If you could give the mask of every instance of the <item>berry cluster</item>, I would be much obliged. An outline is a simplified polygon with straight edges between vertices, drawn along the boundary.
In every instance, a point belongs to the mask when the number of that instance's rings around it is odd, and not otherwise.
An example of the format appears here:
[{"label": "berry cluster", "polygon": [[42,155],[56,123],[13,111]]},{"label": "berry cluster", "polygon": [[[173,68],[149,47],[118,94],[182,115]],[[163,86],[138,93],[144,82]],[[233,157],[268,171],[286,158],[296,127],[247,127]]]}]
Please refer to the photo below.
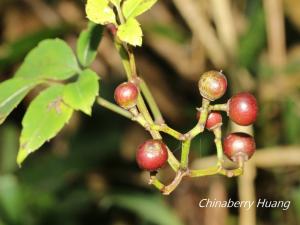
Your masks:
[{"label": "berry cluster", "polygon": [[[162,142],[161,137],[148,140],[139,146],[136,155],[137,163],[141,169],[156,173],[156,171],[164,166],[167,160],[177,173],[176,177],[170,185],[165,186],[155,177],[151,177],[151,182],[165,194],[170,193],[179,183],[184,175],[192,177],[199,176],[203,176],[203,173],[221,174],[229,176],[240,175],[243,168],[243,163],[251,158],[255,151],[255,142],[253,137],[248,134],[240,132],[231,133],[222,141],[221,133],[222,119],[222,115],[219,111],[225,111],[232,121],[242,126],[247,126],[253,124],[256,119],[258,110],[257,103],[255,97],[248,93],[239,93],[230,98],[225,104],[217,104],[213,105],[210,103],[220,98],[225,94],[227,87],[227,80],[222,71],[208,71],[201,75],[198,85],[200,93],[203,98],[202,105],[197,114],[198,122],[196,126],[188,132],[184,134],[176,131],[164,124],[157,124],[147,121],[140,112],[137,106],[138,100],[140,94],[138,82],[125,82],[119,85],[115,90],[114,96],[117,104],[125,110],[131,113],[132,119],[136,121],[146,128],[151,134],[151,131],[158,131],[165,132],[183,142],[182,152],[180,164],[168,149],[167,145]],[[214,133],[218,159],[217,167],[209,172],[204,172],[200,170],[192,170],[188,168],[188,158],[190,142],[194,137],[202,132],[205,128]],[[226,169],[223,165],[224,159],[223,155],[227,156],[230,160],[237,163],[237,170],[232,170]]]}]

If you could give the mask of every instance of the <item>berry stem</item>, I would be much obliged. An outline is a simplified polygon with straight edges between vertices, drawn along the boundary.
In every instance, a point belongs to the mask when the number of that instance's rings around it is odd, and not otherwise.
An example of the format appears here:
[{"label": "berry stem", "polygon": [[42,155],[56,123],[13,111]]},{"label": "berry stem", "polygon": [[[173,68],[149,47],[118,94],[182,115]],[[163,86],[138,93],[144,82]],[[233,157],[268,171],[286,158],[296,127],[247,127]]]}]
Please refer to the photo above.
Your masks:
[{"label": "berry stem", "polygon": [[208,110],[210,103],[209,99],[203,98],[202,103],[202,107],[200,108],[201,112],[201,114],[199,118],[198,122],[195,127],[191,129],[188,133],[187,133],[184,135],[188,137],[187,138],[191,140],[192,139],[200,133],[202,133],[204,130],[206,122],[208,115]]},{"label": "berry stem", "polygon": [[221,126],[218,127],[214,129],[213,128],[213,132],[215,137],[214,141],[216,146],[217,152],[218,164],[222,165],[223,163],[223,152],[222,141],[221,139],[222,135]]},{"label": "berry stem", "polygon": [[191,177],[195,177],[208,176],[218,174],[220,172],[221,168],[219,165],[215,165],[217,166],[210,167],[210,168],[194,170],[190,170],[189,175]]},{"label": "berry stem", "polygon": [[226,111],[226,112],[228,111],[228,107],[227,103],[223,104],[220,104],[210,105],[208,109],[210,111]]},{"label": "berry stem", "polygon": [[154,175],[150,174],[150,177],[149,184],[153,185],[153,186],[162,192],[164,191],[165,185],[159,181],[157,177],[155,176],[157,175]]},{"label": "berry stem", "polygon": [[[133,52],[131,51],[129,52],[120,41],[116,38],[115,39],[115,45],[120,55],[122,62],[124,68],[127,76],[128,81],[134,81],[134,78],[137,79],[136,74],[137,76],[136,71],[135,62],[133,62],[134,58]],[[144,117],[150,126],[154,124],[153,120],[141,95],[139,95],[137,102],[137,106],[140,112]],[[168,149],[168,162],[172,169],[176,171],[178,170],[180,164],[172,152]],[[154,130],[150,130],[149,132],[154,139],[160,139],[162,138],[159,132],[159,131]]]},{"label": "berry stem", "polygon": [[182,142],[181,159],[181,165],[180,163],[181,169],[186,170],[188,166],[189,155],[190,149],[191,140],[186,140]]},{"label": "berry stem", "polygon": [[243,172],[243,168],[239,167],[238,168],[229,170],[224,168],[220,165],[219,166],[218,164],[214,166],[209,168],[196,170],[190,170],[189,173],[189,177],[198,177],[214,175],[218,174],[223,175],[228,177],[232,177],[241,175]]},{"label": "berry stem", "polygon": [[125,117],[129,119],[132,119],[132,114],[128,111],[124,109],[113,103],[112,103],[101,97],[97,97],[97,102],[99,105],[104,107],[112,111]]},{"label": "berry stem", "polygon": [[154,119],[156,124],[163,124],[164,122],[164,121],[163,117],[155,100],[148,86],[142,78],[139,78],[139,85],[140,89],[142,92],[149,106],[152,113],[153,113]]},{"label": "berry stem", "polygon": [[156,124],[152,124],[154,125],[150,125],[150,129],[153,130],[160,131],[166,133],[175,138],[178,140],[182,140],[184,136],[184,135],[177,131],[171,128],[166,124],[160,124],[162,125]]}]

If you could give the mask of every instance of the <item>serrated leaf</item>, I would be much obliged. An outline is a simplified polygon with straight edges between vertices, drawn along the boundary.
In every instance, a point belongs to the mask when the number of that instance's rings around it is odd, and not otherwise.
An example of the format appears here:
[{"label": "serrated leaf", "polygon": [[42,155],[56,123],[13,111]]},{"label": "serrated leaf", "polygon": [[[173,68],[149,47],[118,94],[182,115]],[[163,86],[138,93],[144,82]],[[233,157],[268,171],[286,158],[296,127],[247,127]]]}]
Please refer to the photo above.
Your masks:
[{"label": "serrated leaf", "polygon": [[65,104],[63,103],[62,99],[64,88],[65,87],[61,85],[57,85],[49,88],[40,93],[31,103],[28,108],[22,121],[22,130],[20,140],[19,153],[18,151],[17,161],[19,165],[26,159],[29,154],[36,150],[40,147],[47,141],[53,137],[63,128],[64,124],[68,122],[72,114],[73,110]]},{"label": "serrated leaf", "polygon": [[136,17],[140,15],[151,8],[157,1],[158,0],[126,0],[123,5],[122,7],[122,11],[126,19],[132,18]]},{"label": "serrated leaf", "polygon": [[91,115],[91,108],[99,91],[99,87],[98,80],[99,78],[97,74],[91,70],[87,69],[80,74],[78,80],[65,86],[63,97],[64,102],[74,109],[76,110],[80,110],[87,114],[87,115]]},{"label": "serrated leaf", "polygon": [[93,22],[98,24],[102,24],[103,25],[111,23],[116,24],[116,20],[115,15],[112,9],[112,8],[109,7],[109,1],[107,0],[88,0],[86,6],[86,10],[87,18]]},{"label": "serrated leaf", "polygon": [[59,39],[48,39],[40,42],[38,46],[29,52],[25,59],[25,60],[16,73],[15,76],[18,77],[34,79],[43,79],[64,80],[69,78],[75,74],[79,71],[79,67],[75,56],[71,48],[63,41]]},{"label": "serrated leaf", "polygon": [[97,54],[97,50],[102,37],[103,30],[103,26],[90,22],[87,29],[81,32],[81,33],[77,42],[77,54],[79,61],[80,62],[82,66],[87,67],[93,62]]},{"label": "serrated leaf", "polygon": [[119,26],[117,33],[117,35],[121,40],[134,46],[141,46],[142,44],[142,38],[143,34],[139,23],[136,19],[132,18],[128,20],[127,21],[126,23]]},{"label": "serrated leaf", "polygon": [[0,83],[0,125],[4,122],[6,118],[13,110],[22,100],[34,86],[38,83],[33,80],[20,78],[13,78]]}]

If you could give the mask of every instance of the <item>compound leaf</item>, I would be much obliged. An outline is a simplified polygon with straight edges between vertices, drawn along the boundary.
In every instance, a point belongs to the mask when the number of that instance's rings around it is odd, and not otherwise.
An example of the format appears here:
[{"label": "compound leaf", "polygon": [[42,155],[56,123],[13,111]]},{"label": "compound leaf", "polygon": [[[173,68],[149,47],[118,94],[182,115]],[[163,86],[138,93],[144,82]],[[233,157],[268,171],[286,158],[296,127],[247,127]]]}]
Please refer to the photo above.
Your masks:
[{"label": "compound leaf", "polygon": [[76,110],[80,110],[87,114],[87,115],[91,115],[91,109],[97,95],[98,95],[99,89],[99,85],[98,80],[99,78],[97,74],[91,70],[87,69],[80,74],[78,79],[76,82],[66,85],[65,88],[63,96],[63,101],[68,105],[74,109]]},{"label": "compound leaf", "polygon": [[19,150],[17,158],[17,161],[19,165],[26,159],[29,154],[36,150],[40,147],[47,141],[53,137],[63,128],[64,124],[68,122],[72,114],[73,110],[69,107],[62,101],[62,97],[64,89],[64,86],[60,85],[56,85],[49,88],[40,93],[31,103],[28,108],[22,121],[23,128],[21,133]]},{"label": "compound leaf", "polygon": [[79,71],[79,67],[75,56],[71,48],[63,41],[59,39],[48,39],[40,42],[38,46],[29,52],[25,59],[25,60],[18,70],[15,75],[17,77],[36,79],[46,79],[61,80],[68,79]]}]

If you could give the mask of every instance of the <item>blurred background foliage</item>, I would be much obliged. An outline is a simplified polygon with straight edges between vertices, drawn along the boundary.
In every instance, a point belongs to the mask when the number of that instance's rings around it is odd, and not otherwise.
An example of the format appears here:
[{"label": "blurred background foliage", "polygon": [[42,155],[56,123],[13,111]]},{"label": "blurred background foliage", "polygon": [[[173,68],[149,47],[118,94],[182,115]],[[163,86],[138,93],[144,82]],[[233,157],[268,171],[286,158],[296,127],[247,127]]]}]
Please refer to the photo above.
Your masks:
[{"label": "blurred background foliage", "polygon": [[[283,157],[281,164],[286,166],[258,169],[255,183],[256,191],[255,198],[267,198],[271,200],[291,200],[291,208],[285,212],[280,209],[258,209],[250,215],[255,221],[244,220],[246,215],[236,209],[203,209],[198,207],[199,200],[209,197],[221,200],[241,198],[241,188],[236,179],[224,179],[218,176],[193,180],[186,179],[171,196],[164,197],[147,185],[147,174],[138,170],[134,157],[136,147],[148,137],[144,130],[123,118],[95,105],[92,118],[79,113],[74,115],[69,125],[54,139],[27,160],[21,169],[17,168],[15,161],[22,118],[26,107],[37,92],[33,91],[0,128],[0,225],[29,225],[46,224],[77,225],[83,224],[148,225],[250,224],[300,224],[300,176],[299,165],[289,165],[289,157]],[[250,91],[257,96],[260,107],[259,119],[254,127],[247,127],[246,131],[255,133],[258,151],[267,151],[275,147],[280,149],[273,154],[282,154],[291,147],[300,153],[300,0],[294,0],[184,0],[159,0],[152,10],[140,17],[145,34],[143,48],[135,49],[139,72],[149,85],[167,121],[174,127],[185,132],[196,122],[196,110],[201,100],[197,87],[197,80],[202,72],[212,69],[222,69],[228,77],[230,90],[220,102],[225,101],[231,95],[240,91]],[[0,0],[0,80],[10,79],[28,51],[43,39],[59,37],[65,40],[74,48],[79,33],[87,24],[84,12],[85,0]],[[113,101],[113,90],[125,77],[120,61],[109,35],[105,32],[93,69],[102,76],[100,94]],[[215,152],[212,135],[207,132],[193,142],[191,158],[195,159],[211,155]],[[180,144],[166,137],[166,141],[174,153],[178,156]],[[225,120],[224,133],[241,128]],[[174,174],[167,168],[160,174],[166,182]],[[263,159],[268,163],[272,163],[272,157]]]}]

